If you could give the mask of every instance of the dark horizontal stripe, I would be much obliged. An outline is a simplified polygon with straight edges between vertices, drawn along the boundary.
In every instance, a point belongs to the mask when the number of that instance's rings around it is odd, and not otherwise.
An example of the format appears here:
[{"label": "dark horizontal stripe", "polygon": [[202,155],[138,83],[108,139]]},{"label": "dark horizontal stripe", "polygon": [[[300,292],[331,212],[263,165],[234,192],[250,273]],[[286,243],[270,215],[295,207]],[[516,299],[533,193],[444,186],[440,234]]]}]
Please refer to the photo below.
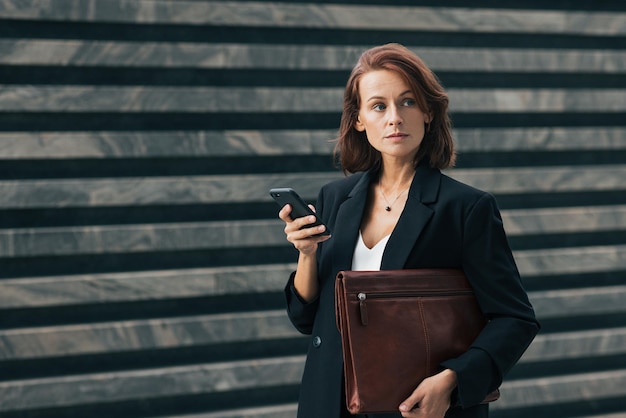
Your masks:
[{"label": "dark horizontal stripe", "polygon": [[46,113],[42,112],[24,113],[0,112],[0,131],[68,131],[101,130],[113,131],[124,130],[183,130],[206,129],[210,130],[229,129],[286,129],[290,128],[307,129],[332,129],[339,127],[340,113],[295,114],[291,113],[252,113],[226,114],[204,113],[132,113],[128,112],[120,113]]},{"label": "dark horizontal stripe", "polygon": [[555,290],[562,289],[568,289],[583,288],[591,286],[597,287],[606,286],[612,286],[623,285],[626,274],[625,270],[619,271],[604,271],[587,273],[569,274],[553,275],[527,276],[522,276],[523,283],[527,291]]},{"label": "dark horizontal stripe", "polygon": [[250,86],[271,87],[333,87],[344,86],[349,76],[349,71],[345,70],[332,71],[310,70],[250,69],[251,70],[235,69],[169,68],[118,67],[32,66],[0,66],[0,79],[3,84],[70,85],[136,85],[159,86],[217,86],[226,87],[231,86],[246,87]]},{"label": "dark horizontal stripe", "polygon": [[148,301],[120,302],[84,304],[39,308],[22,308],[0,309],[0,329],[50,326],[68,324],[83,324],[129,320],[215,314],[226,312],[243,312],[284,308],[284,296],[282,292],[268,293],[257,292],[253,294],[229,295],[224,295],[190,298],[152,299]]},{"label": "dark horizontal stripe", "polygon": [[[482,0],[472,1],[470,6],[466,0],[317,0],[316,4],[330,3],[335,4],[377,5],[392,6],[446,7],[510,9],[524,10],[522,9],[557,10],[573,11],[577,10],[594,12],[597,11],[622,11],[626,10],[626,4],[620,0],[556,0],[548,2],[541,0]],[[296,3],[310,3],[310,0],[279,0],[275,2]],[[234,0],[243,3],[251,0]]]},{"label": "dark horizontal stripe", "polygon": [[[151,158],[133,159],[129,158],[83,159],[18,160],[0,160],[0,180],[71,178],[96,178],[207,175],[257,174],[307,172],[336,172],[340,167],[330,155],[245,156],[237,157],[228,156],[188,158]],[[459,153],[456,168],[464,168],[555,166],[600,165],[623,164],[626,159],[626,150],[605,150],[591,151],[583,151],[495,152],[475,152]]]},{"label": "dark horizontal stripe", "polygon": [[258,44],[288,44],[343,45],[364,45],[397,42],[412,46],[469,47],[528,48],[551,49],[555,48],[568,49],[624,49],[626,44],[626,36],[598,36],[559,34],[513,33],[485,33],[405,30],[401,31],[387,30],[360,30],[325,28],[289,28],[267,27],[188,25],[107,23],[85,22],[54,22],[39,20],[0,20],[0,38],[57,39],[80,39],[134,41],[239,43]]},{"label": "dark horizontal stripe", "polygon": [[[437,75],[442,83],[447,88],[573,88],[619,88],[626,87],[626,74],[591,73],[579,72],[574,73],[544,72],[474,72],[452,71],[438,71]],[[462,63],[458,70],[464,69]]]},{"label": "dark horizontal stripe", "polygon": [[578,247],[609,245],[621,245],[626,243],[626,230],[616,230],[608,231],[599,231],[579,233],[558,233],[536,234],[529,234],[512,236],[508,237],[512,250],[529,250],[555,248]]},{"label": "dark horizontal stripe", "polygon": [[207,413],[221,410],[260,407],[276,404],[292,403],[297,401],[299,389],[297,385],[289,386],[257,387],[250,389],[231,391],[220,391],[213,393],[204,393],[174,396],[143,397],[126,401],[110,402],[103,396],[101,403],[64,407],[56,407],[41,409],[30,409],[2,412],[2,418],[109,418],[147,418],[159,416]]},{"label": "dark horizontal stripe", "polygon": [[593,415],[608,414],[624,411],[624,397],[613,398],[604,397],[600,399],[587,399],[562,403],[554,403],[525,407],[493,410],[488,413],[490,418],[557,418],[567,417],[569,418],[582,417]]},{"label": "dark horizontal stripe", "polygon": [[257,174],[274,173],[303,172],[336,171],[332,155],[321,155],[301,156],[293,156],[241,157],[185,158],[115,159],[55,160],[0,160],[0,179],[67,178],[127,177],[199,175]]},{"label": "dark horizontal stripe", "polygon": [[[337,129],[340,121],[340,113],[222,113],[102,113],[90,112],[54,113],[34,112],[30,113],[2,112],[0,116],[0,131],[74,131],[105,130],[109,131],[128,130],[185,130],[204,129],[208,130],[247,129]],[[455,128],[518,127],[558,127],[626,126],[626,114],[619,112],[581,112],[523,113],[507,112],[505,113],[451,113],[452,120]]]},{"label": "dark horizontal stripe", "polygon": [[543,361],[528,363],[525,362],[519,363],[507,374],[507,379],[523,379],[544,377],[583,373],[589,373],[607,371],[613,371],[617,369],[626,368],[626,355],[612,355],[606,356],[600,355],[592,357],[567,359],[551,359],[549,362]]},{"label": "dark horizontal stripe", "polygon": [[570,315],[566,317],[552,318],[546,319],[538,318],[541,325],[541,333],[569,332],[589,330],[609,328],[626,327],[626,313],[602,313],[595,315]]},{"label": "dark horizontal stripe", "polygon": [[182,366],[192,364],[211,363],[242,360],[253,358],[263,352],[264,358],[305,354],[309,339],[305,337],[297,337],[268,340],[260,340],[224,344],[206,345],[200,345],[159,350],[155,349],[130,352],[112,352],[108,353],[14,361],[0,363],[0,381],[40,378],[55,376],[123,371],[152,368]]},{"label": "dark horizontal stripe", "polygon": [[[344,87],[350,71],[342,70],[225,69],[221,70],[195,68],[91,67],[61,66],[0,66],[0,78],[2,84],[53,85],[117,85],[174,86],[269,87]],[[441,71],[436,73],[446,88],[626,88],[626,74],[589,73],[517,72],[487,72]],[[459,71],[464,67],[460,63]]]},{"label": "dark horizontal stripe", "polygon": [[498,204],[501,209],[533,208],[554,207],[588,206],[607,205],[619,205],[626,204],[626,186],[621,190],[597,191],[592,190],[568,192],[548,192],[526,193],[496,193]]},{"label": "dark horizontal stripe", "polygon": [[492,151],[480,152],[460,152],[457,159],[456,167],[461,168],[511,167],[548,166],[596,165],[607,164],[623,164],[626,160],[626,150],[578,150],[574,151],[523,151],[501,152]]},{"label": "dark horizontal stripe", "polygon": [[227,203],[217,204],[130,206],[78,208],[25,209],[0,210],[0,228],[34,228],[38,227],[131,224],[216,221],[244,219],[248,220],[259,219],[276,219],[278,212],[278,206],[272,202],[255,202],[251,201],[244,203]]},{"label": "dark horizontal stripe", "polygon": [[298,255],[294,248],[286,246],[250,248],[228,248],[208,250],[197,250],[161,252],[103,254],[96,254],[61,256],[6,258],[1,259],[0,278],[9,278],[77,274],[143,271],[148,265],[151,270],[232,266],[289,263],[294,262]]}]

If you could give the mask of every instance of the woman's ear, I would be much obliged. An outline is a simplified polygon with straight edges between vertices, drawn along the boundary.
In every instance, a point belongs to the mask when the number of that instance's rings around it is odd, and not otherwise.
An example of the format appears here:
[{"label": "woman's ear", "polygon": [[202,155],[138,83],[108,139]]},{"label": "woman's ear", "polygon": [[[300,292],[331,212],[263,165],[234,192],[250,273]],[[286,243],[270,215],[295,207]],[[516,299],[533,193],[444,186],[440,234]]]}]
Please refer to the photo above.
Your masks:
[{"label": "woman's ear", "polygon": [[365,131],[365,127],[362,123],[358,117],[354,125],[354,126],[357,131],[361,132]]}]

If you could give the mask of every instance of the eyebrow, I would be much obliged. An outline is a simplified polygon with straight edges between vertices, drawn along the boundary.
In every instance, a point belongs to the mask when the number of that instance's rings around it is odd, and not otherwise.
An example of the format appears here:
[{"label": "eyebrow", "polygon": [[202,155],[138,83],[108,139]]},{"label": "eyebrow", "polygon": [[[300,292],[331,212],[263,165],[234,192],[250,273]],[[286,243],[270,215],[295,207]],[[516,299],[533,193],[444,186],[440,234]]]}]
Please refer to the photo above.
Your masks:
[{"label": "eyebrow", "polygon": [[[368,97],[367,102],[369,102],[373,100],[382,100],[385,98],[381,96],[373,96],[369,98]],[[401,97],[406,95],[410,95],[413,94],[411,90],[407,90],[405,91],[398,96]]]}]

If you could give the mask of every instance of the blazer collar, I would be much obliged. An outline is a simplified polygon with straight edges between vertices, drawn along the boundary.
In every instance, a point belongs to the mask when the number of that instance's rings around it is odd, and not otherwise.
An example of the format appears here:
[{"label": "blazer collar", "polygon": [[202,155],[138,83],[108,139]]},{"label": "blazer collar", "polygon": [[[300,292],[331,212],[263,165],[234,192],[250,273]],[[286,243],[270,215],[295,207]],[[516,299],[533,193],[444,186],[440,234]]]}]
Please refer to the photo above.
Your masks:
[{"label": "blazer collar", "polygon": [[382,270],[403,268],[415,244],[419,238],[423,229],[432,217],[434,211],[428,204],[435,202],[438,196],[441,178],[440,170],[430,168],[427,164],[420,164],[417,168],[415,176],[409,190],[409,195],[404,209],[391,235],[384,252],[381,265]]},{"label": "blazer collar", "polygon": [[355,246],[357,241],[361,222],[367,200],[370,183],[377,170],[371,170],[364,173],[348,195],[347,199],[340,205],[337,215],[336,223],[334,227],[333,236],[339,239],[336,246],[333,247],[333,257],[335,261],[337,271],[344,270],[350,270]]},{"label": "blazer collar", "polygon": [[[427,204],[435,202],[438,196],[441,177],[440,170],[432,169],[426,164],[420,164],[417,168],[415,176],[409,190],[407,202],[396,226],[386,246],[381,265],[381,269],[400,269],[404,267],[410,253],[425,226],[433,215],[433,211]],[[341,239],[341,245],[333,249],[337,270],[347,270],[351,268],[352,258],[368,196],[369,186],[374,178],[378,177],[378,169],[373,169],[364,173],[339,208],[333,235]]]}]

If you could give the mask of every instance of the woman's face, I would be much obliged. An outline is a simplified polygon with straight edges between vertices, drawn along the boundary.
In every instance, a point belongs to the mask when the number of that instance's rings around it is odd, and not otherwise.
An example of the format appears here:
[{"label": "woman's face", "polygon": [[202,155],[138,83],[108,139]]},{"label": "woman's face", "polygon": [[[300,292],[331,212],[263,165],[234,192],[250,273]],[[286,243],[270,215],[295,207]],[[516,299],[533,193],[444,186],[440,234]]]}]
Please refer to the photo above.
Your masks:
[{"label": "woman's face", "polygon": [[411,89],[400,75],[388,70],[377,70],[366,73],[362,76],[358,86],[360,98],[360,107],[355,127],[358,131],[365,132],[368,140],[372,147],[379,151],[385,160],[391,158],[400,162],[413,162],[414,157],[418,150],[425,133],[424,125],[429,121],[429,115],[420,109],[416,98]]}]

